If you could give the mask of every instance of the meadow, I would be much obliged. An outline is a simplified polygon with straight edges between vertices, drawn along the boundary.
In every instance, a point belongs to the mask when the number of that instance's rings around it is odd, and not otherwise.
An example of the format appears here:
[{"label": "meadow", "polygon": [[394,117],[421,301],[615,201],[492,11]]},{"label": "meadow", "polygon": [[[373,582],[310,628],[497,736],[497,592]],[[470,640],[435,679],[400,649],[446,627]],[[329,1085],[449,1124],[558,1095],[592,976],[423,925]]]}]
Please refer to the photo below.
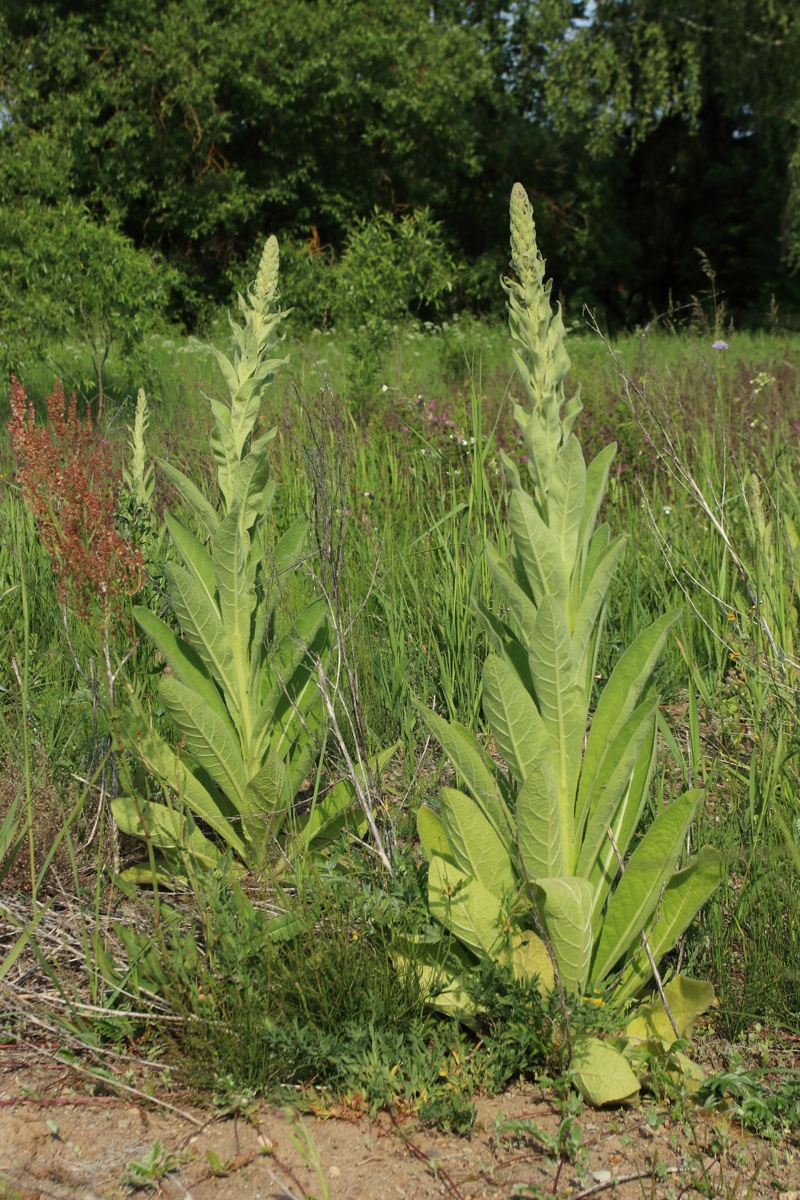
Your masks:
[{"label": "meadow", "polygon": [[[137,363],[109,360],[105,370],[107,429],[90,426],[91,364],[67,344],[21,381],[28,395],[3,422],[0,551],[2,769],[0,799],[3,1027],[14,1044],[42,1025],[80,1057],[129,1054],[158,1062],[220,1107],[242,1113],[260,1097],[301,1103],[320,1096],[409,1113],[464,1134],[475,1124],[474,1094],[494,1094],[518,1077],[567,1080],[599,1104],[578,1058],[636,1020],[635,949],[646,924],[654,945],[671,874],[706,869],[713,882],[662,953],[656,977],[671,1026],[648,1032],[631,1058],[635,1086],[672,1103],[724,1104],[748,1128],[779,1141],[800,1129],[800,1092],[790,1047],[800,1031],[800,808],[798,793],[800,634],[800,340],[779,325],[751,333],[720,327],[713,310],[606,341],[586,316],[563,339],[572,364],[563,382],[536,365],[561,354],[561,335],[545,292],[517,293],[518,314],[550,314],[518,335],[466,315],[444,324],[293,334],[298,314],[282,317],[273,287],[250,293],[235,357],[230,329],[221,323],[213,338],[237,374],[233,382],[207,344],[180,336],[151,338]],[[643,731],[619,792],[626,832],[617,890],[665,816],[690,803],[626,942],[607,952],[613,972],[575,966],[562,945],[553,897],[528,877],[541,837],[520,827],[509,854],[517,891],[496,901],[502,947],[474,915],[456,919],[446,902],[484,884],[469,847],[458,857],[463,786],[493,830],[487,787],[514,811],[528,778],[494,705],[484,663],[512,661],[521,633],[519,582],[523,554],[513,479],[533,458],[519,415],[542,390],[541,413],[557,413],[559,458],[575,433],[587,463],[617,443],[595,514],[620,541],[582,667],[589,721],[576,743],[588,754],[601,695],[622,655],[670,612],[655,650],[634,679]],[[255,739],[245,697],[257,691],[271,749],[239,788],[237,759],[220,749],[226,729]],[[727,1068],[697,1077],[677,1061],[699,1019],[705,1038],[728,1047]],[[231,620],[231,668],[205,637],[201,587]],[[56,368],[79,408],[59,425],[42,423]],[[679,1029],[675,1022],[685,978],[714,986]],[[110,528],[101,588],[92,564]],[[565,427],[578,382],[584,409]],[[541,711],[546,665],[531,687]],[[535,383],[514,368],[512,341]],[[70,510],[82,487],[97,503]]]}]

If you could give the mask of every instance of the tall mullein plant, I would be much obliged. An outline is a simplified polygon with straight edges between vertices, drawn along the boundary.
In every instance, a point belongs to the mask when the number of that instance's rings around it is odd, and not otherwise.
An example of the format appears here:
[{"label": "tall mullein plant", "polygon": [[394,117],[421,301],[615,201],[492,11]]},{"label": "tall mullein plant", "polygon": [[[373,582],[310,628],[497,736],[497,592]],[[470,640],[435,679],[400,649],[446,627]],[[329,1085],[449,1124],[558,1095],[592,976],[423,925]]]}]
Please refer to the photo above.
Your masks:
[{"label": "tall mullein plant", "polygon": [[266,243],[255,282],[239,303],[244,321],[229,320],[237,347],[232,358],[215,351],[230,396],[227,403],[210,397],[214,425],[209,438],[217,470],[218,500],[214,505],[190,479],[170,463],[160,463],[195,522],[196,532],[171,512],[165,520],[180,561],[165,566],[170,601],[178,629],[143,606],[135,609],[136,622],[159,650],[166,666],[159,685],[159,699],[177,735],[175,747],[157,733],[136,694],[119,721],[122,737],[163,791],[156,803],[131,793],[114,802],[114,814],[122,830],[145,839],[162,856],[158,863],[133,870],[132,877],[182,871],[182,851],[213,865],[224,851],[251,869],[263,862],[292,809],[295,795],[318,751],[322,714],[316,671],[328,638],[323,602],[313,603],[294,618],[283,638],[275,637],[275,610],[284,576],[296,565],[306,543],[307,521],[300,519],[273,545],[268,514],[274,493],[267,448],[276,431],[256,436],[263,391],[287,359],[275,356],[284,315],[278,301],[279,251],[273,236]]},{"label": "tall mullein plant", "polygon": [[[488,545],[487,553],[505,616],[476,603],[492,648],[482,671],[484,719],[507,766],[503,771],[466,729],[427,711],[423,716],[454,766],[461,787],[442,789],[439,813],[421,808],[417,825],[428,860],[429,906],[447,936],[454,935],[473,958],[507,958],[518,974],[553,978],[537,930],[546,934],[565,991],[578,996],[591,989],[608,989],[618,1002],[637,993],[721,879],[721,857],[708,847],[678,870],[701,794],[690,791],[660,813],[628,857],[646,802],[654,764],[658,699],[652,675],[676,613],[668,614],[643,631],[617,663],[589,719],[596,658],[610,586],[626,543],[597,521],[615,448],[609,445],[587,466],[573,427],[582,407],[577,394],[566,402],[563,382],[569,365],[560,310],[553,311],[527,194],[516,184],[511,197],[511,251],[515,280],[505,280],[516,369],[528,402],[514,407],[527,451],[528,485],[507,455],[509,555],[505,561]],[[457,1009],[455,984],[443,992],[444,1006]]]}]

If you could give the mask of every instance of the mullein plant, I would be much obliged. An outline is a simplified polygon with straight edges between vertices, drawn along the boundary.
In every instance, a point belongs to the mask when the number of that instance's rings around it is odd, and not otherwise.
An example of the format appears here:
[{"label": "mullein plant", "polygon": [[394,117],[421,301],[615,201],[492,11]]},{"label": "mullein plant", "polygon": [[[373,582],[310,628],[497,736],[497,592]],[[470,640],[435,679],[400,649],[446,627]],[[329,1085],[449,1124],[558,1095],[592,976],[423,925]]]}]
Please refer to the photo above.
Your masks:
[{"label": "mullein plant", "polygon": [[[485,547],[504,615],[475,601],[491,646],[482,674],[484,717],[505,768],[501,768],[467,729],[424,709],[421,714],[453,765],[460,787],[441,790],[438,813],[428,806],[418,810],[418,832],[428,863],[428,903],[440,931],[440,941],[409,948],[439,990],[438,1006],[467,1019],[475,1019],[463,977],[479,960],[503,960],[520,979],[539,978],[540,986],[579,1000],[586,995],[621,1006],[652,981],[658,960],[669,951],[723,877],[722,858],[707,846],[685,862],[687,838],[702,795],[689,791],[660,812],[630,854],[648,796],[655,760],[658,698],[653,672],[677,613],[666,614],[643,631],[620,658],[590,714],[597,657],[610,586],[626,542],[598,518],[616,446],[609,445],[587,466],[573,427],[582,407],[577,392],[567,401],[563,383],[569,367],[560,308],[552,309],[528,196],[518,183],[511,196],[511,257],[515,279],[505,279],[514,360],[525,399],[513,410],[527,452],[527,482],[508,455],[502,458],[509,483],[507,557]],[[587,1097],[605,1103],[634,1093],[640,1085],[624,1054],[606,1042],[586,1037],[573,1040],[573,1067]],[[678,987],[671,1004],[681,1014],[696,1013],[698,1003]],[[671,1014],[671,1037],[681,1030]]]},{"label": "mullein plant", "polygon": [[[283,636],[276,635],[276,608],[286,574],[296,568],[306,547],[307,521],[301,517],[273,544],[268,517],[274,492],[267,449],[276,430],[257,435],[262,393],[287,358],[275,357],[284,316],[278,294],[279,254],[276,238],[267,240],[256,278],[246,297],[238,296],[243,322],[229,320],[237,347],[232,358],[215,351],[230,396],[227,403],[210,397],[214,424],[209,438],[217,472],[216,504],[173,464],[160,462],[194,521],[197,532],[171,512],[165,521],[178,560],[164,564],[168,595],[179,630],[143,606],[134,609],[137,623],[158,649],[165,665],[158,689],[159,701],[175,731],[177,749],[156,731],[140,697],[131,689],[129,707],[119,717],[120,738],[157,784],[155,800],[133,791],[115,801],[113,811],[121,830],[147,840],[149,861],[128,871],[129,880],[184,877],[190,860],[214,867],[227,860],[252,870],[265,864],[294,807],[295,796],[318,756],[324,722],[317,674],[330,637],[323,601],[315,601],[294,617]],[[307,836],[340,821],[352,795],[334,789],[325,809],[314,810]]]}]

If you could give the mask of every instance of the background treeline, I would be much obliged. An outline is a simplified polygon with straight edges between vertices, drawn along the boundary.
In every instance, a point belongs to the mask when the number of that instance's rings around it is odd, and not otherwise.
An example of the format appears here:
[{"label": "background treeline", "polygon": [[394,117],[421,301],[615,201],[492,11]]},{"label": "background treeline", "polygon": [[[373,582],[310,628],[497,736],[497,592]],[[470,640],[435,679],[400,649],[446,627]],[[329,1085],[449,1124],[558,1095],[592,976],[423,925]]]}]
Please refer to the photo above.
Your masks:
[{"label": "background treeline", "polygon": [[770,309],[789,321],[800,305],[800,16],[787,0],[596,0],[224,0],[70,0],[29,4],[0,0],[0,356],[8,361],[76,325],[89,342],[100,374],[111,340],[134,342],[165,313],[191,330],[230,298],[263,234],[276,231],[284,249],[284,294],[307,324],[359,322],[380,302],[427,317],[464,309],[485,314],[498,305],[497,277],[507,264],[507,199],[512,181],[520,177],[534,200],[540,234],[557,285],[574,317],[588,301],[613,328],[677,311],[707,285],[696,248],[701,248],[717,273],[714,285],[739,323],[763,321]]}]

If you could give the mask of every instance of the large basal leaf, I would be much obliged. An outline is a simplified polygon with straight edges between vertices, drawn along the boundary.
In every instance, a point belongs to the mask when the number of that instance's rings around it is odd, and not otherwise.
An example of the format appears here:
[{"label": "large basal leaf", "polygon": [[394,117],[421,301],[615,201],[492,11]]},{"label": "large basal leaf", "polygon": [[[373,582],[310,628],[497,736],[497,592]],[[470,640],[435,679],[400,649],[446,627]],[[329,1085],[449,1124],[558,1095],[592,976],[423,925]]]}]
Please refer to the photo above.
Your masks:
[{"label": "large basal leaf", "polygon": [[548,735],[533,699],[508,661],[490,654],[485,661],[482,676],[484,713],[498,748],[518,783],[523,783],[535,762],[550,751]]},{"label": "large basal leaf", "polygon": [[563,859],[559,799],[557,783],[547,763],[539,762],[532,766],[516,800],[517,842],[519,851],[526,874],[530,880],[557,876],[563,872]]},{"label": "large basal leaf", "polygon": [[249,585],[246,564],[249,541],[247,534],[242,535],[238,520],[238,511],[234,508],[222,522],[212,538],[212,548],[221,616],[233,662],[242,712],[242,726],[252,725],[253,715],[250,705],[250,665],[249,658],[251,627],[251,616],[257,597]]},{"label": "large basal leaf", "polygon": [[540,991],[545,995],[549,995],[555,987],[555,977],[553,965],[544,942],[534,932],[527,930],[514,936],[511,951],[511,963],[514,974],[517,979],[530,982],[534,978],[538,979]]},{"label": "large basal leaf", "polygon": [[126,748],[137,754],[152,774],[163,784],[171,789],[179,800],[205,821],[214,832],[241,857],[246,853],[246,847],[238,829],[231,823],[237,819],[238,813],[228,797],[223,793],[215,794],[210,779],[207,787],[185,764],[150,725],[143,712],[127,710],[117,715],[117,725]]},{"label": "large basal leaf", "polygon": [[537,605],[547,595],[553,595],[563,606],[566,602],[568,584],[562,547],[556,534],[551,531],[539,515],[531,498],[524,491],[515,489],[512,493],[508,510],[509,527],[532,594]]},{"label": "large basal leaf", "polygon": [[592,983],[599,984],[641,935],[659,902],[662,885],[666,884],[685,845],[685,836],[703,795],[696,789],[682,796],[659,814],[633,853],[609,902],[592,970]]},{"label": "large basal leaf", "polygon": [[474,1026],[477,1013],[476,1005],[464,988],[464,978],[472,965],[460,960],[467,958],[466,953],[462,951],[460,957],[455,947],[445,940],[429,943],[419,939],[403,937],[393,937],[390,952],[393,964],[398,971],[407,970],[416,974],[422,987],[427,992],[426,1005],[469,1026]]},{"label": "large basal leaf", "polygon": [[233,657],[219,611],[209,600],[206,593],[194,577],[186,570],[174,564],[167,564],[165,571],[169,584],[170,597],[183,632],[201,658],[206,668],[220,686],[232,717],[235,721],[240,713],[241,698],[234,669]]},{"label": "large basal leaf", "polygon": [[[694,917],[724,879],[726,874],[725,862],[719,852],[709,847],[703,847],[687,866],[673,874],[664,890],[663,896],[654,916],[654,923],[648,931],[648,939],[656,962],[673,948]],[[626,968],[615,993],[621,1002],[635,995],[646,985],[652,974],[643,946]]]},{"label": "large basal leaf", "polygon": [[619,1104],[634,1098],[640,1090],[640,1085],[627,1060],[618,1050],[601,1039],[580,1034],[573,1039],[573,1052],[570,1067],[574,1083],[585,1099],[595,1107],[613,1104]]},{"label": "large basal leaf", "polygon": [[552,746],[551,761],[559,789],[562,849],[566,872],[572,874],[574,798],[581,758],[586,723],[587,707],[583,689],[575,681],[575,668],[570,635],[562,612],[551,598],[545,598],[540,606],[529,648],[529,662],[538,706]]},{"label": "large basal leaf", "polygon": [[164,622],[148,609],[137,606],[134,610],[134,616],[138,625],[152,641],[163,657],[176,678],[197,693],[204,703],[223,719],[228,719],[228,713],[221,696],[200,657],[189,643],[179,636]]},{"label": "large basal leaf", "polygon": [[[560,548],[563,565],[567,578],[571,575],[575,565],[578,547],[579,533],[585,508],[587,470],[578,439],[571,435],[562,448],[553,472],[547,499],[549,529],[556,535]],[[563,596],[566,602],[566,589]]]},{"label": "large basal leaf", "polygon": [[418,711],[432,733],[439,741],[445,753],[479,805],[506,849],[510,854],[513,843],[513,822],[493,772],[491,761],[470,732],[455,722],[449,723],[444,718],[420,705]]},{"label": "large basal leaf", "polygon": [[428,865],[428,903],[432,915],[462,943],[480,957],[491,956],[497,944],[500,932],[501,906],[500,898],[482,886],[479,882],[439,856],[433,856]]},{"label": "large basal leaf", "polygon": [[144,832],[154,847],[168,851],[185,850],[196,860],[212,866],[216,865],[220,856],[218,849],[197,827],[190,813],[185,810],[171,809],[164,805],[123,796],[111,801],[112,812],[119,829],[130,836],[141,838]]},{"label": "large basal leaf", "polygon": [[605,757],[594,787],[587,797],[588,813],[578,811],[576,824],[581,847],[575,872],[597,883],[597,863],[604,864],[608,861],[607,848],[614,852],[606,832],[610,826],[616,833],[619,823],[621,806],[629,803],[638,804],[638,797],[629,796],[629,788],[638,757],[648,739],[654,736],[657,705],[654,695],[637,707],[620,730]]},{"label": "large basal leaf", "polygon": [[[690,979],[679,974],[663,987],[670,1013],[677,1027],[679,1039],[690,1040],[696,1020],[710,1008],[715,998],[713,985],[709,982]],[[626,1034],[631,1041],[647,1041],[657,1039],[671,1046],[675,1040],[675,1032],[661,998],[657,993],[650,1001],[639,1006],[626,1028]]]},{"label": "large basal leaf", "polygon": [[275,819],[279,809],[285,771],[280,759],[274,754],[270,754],[254,776],[247,783],[244,802],[241,810],[243,816],[267,816]]},{"label": "large basal leaf", "polygon": [[196,693],[181,683],[173,676],[164,676],[160,683],[159,694],[172,721],[180,733],[187,751],[207,772],[214,781],[229,797],[239,811],[243,809],[248,778],[237,737],[230,721],[223,721],[218,714],[209,708]]},{"label": "large basal leaf", "polygon": [[670,628],[680,618],[677,610],[663,616],[641,632],[617,663],[600,696],[590,729],[582,767],[577,807],[579,812],[585,810],[587,793],[592,789],[606,753],[629,716],[642,700],[642,694],[648,685]]},{"label": "large basal leaf", "polygon": [[430,861],[435,854],[447,858],[455,865],[450,847],[441,818],[426,805],[422,805],[418,808],[416,816],[417,831],[426,859]]},{"label": "large basal leaf", "polygon": [[541,910],[547,932],[554,950],[565,990],[574,995],[582,994],[588,973],[593,945],[591,917],[592,907],[592,892],[587,880],[576,877],[563,876],[559,878],[539,879],[535,882],[542,895]]},{"label": "large basal leaf", "polygon": [[459,790],[443,787],[440,794],[441,818],[450,852],[455,864],[466,874],[471,875],[487,890],[500,898],[515,887],[515,879],[508,852],[492,826],[474,800]]}]

